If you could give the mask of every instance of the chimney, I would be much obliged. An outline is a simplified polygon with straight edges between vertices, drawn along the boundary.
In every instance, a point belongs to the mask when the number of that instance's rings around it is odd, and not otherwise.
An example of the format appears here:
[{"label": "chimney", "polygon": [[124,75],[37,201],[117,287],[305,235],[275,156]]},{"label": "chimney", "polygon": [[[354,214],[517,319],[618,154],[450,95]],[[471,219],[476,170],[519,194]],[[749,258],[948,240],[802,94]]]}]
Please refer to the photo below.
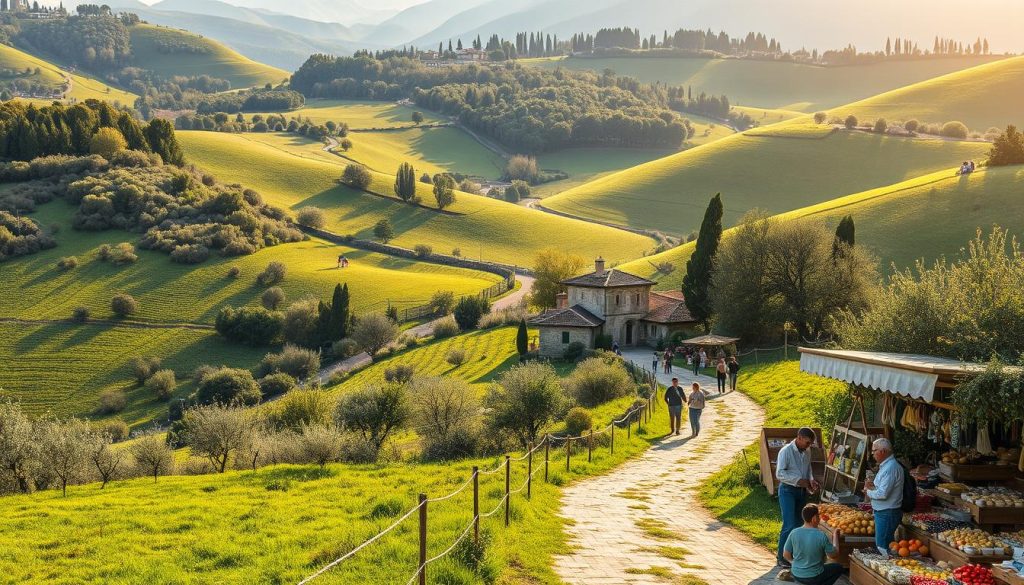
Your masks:
[{"label": "chimney", "polygon": [[600,276],[603,276],[605,273],[605,263],[604,259],[599,256],[595,261],[595,273]]},{"label": "chimney", "polygon": [[563,309],[568,308],[568,293],[564,292],[556,294],[556,309]]}]

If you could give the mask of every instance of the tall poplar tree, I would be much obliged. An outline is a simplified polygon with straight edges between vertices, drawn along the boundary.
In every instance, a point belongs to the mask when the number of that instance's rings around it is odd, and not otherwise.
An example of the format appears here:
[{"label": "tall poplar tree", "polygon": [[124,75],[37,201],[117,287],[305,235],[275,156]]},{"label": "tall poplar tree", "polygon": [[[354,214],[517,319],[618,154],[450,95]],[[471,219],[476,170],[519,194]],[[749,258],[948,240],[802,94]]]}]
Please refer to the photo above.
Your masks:
[{"label": "tall poplar tree", "polygon": [[395,193],[402,200],[407,202],[412,201],[416,193],[416,180],[414,168],[407,162],[402,162],[398,169],[394,186]]},{"label": "tall poplar tree", "polygon": [[350,318],[349,303],[349,293],[346,282],[346,285],[337,284],[334,290],[331,306],[331,314],[328,329],[330,341],[336,341],[347,337],[347,331]]},{"label": "tall poplar tree", "polygon": [[517,351],[520,357],[522,361],[527,352],[528,354],[528,334],[527,325],[525,319],[521,319],[518,329],[516,341]]},{"label": "tall poplar tree", "polygon": [[832,255],[834,260],[843,255],[843,249],[853,247],[855,243],[855,227],[852,215],[848,215],[842,218],[836,229]]},{"label": "tall poplar tree", "polygon": [[683,280],[682,289],[687,307],[693,317],[702,323],[705,331],[709,331],[709,324],[713,311],[710,290],[715,268],[715,260],[722,233],[723,206],[720,192],[711,199],[705,213],[693,253],[686,265],[686,273]]}]

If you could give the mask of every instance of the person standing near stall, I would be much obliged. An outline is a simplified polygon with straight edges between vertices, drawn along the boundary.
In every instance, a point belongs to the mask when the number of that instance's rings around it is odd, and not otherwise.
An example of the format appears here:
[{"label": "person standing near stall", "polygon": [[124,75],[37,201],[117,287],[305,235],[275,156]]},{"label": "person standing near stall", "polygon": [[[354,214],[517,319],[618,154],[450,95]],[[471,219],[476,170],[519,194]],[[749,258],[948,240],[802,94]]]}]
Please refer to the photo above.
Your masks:
[{"label": "person standing near stall", "polygon": [[803,427],[798,430],[796,438],[781,449],[778,456],[776,468],[776,475],[779,481],[778,498],[783,523],[779,539],[777,553],[777,563],[784,567],[791,567],[790,561],[784,558],[784,548],[791,532],[803,524],[802,511],[805,506],[808,493],[814,493],[819,489],[819,485],[812,475],[810,446],[817,440],[813,430],[807,427]]},{"label": "person standing near stall", "polygon": [[902,520],[902,506],[904,477],[902,466],[895,459],[891,442],[883,437],[872,442],[872,456],[879,464],[879,468],[874,478],[865,481],[864,492],[870,499],[875,521],[875,538],[876,546],[883,556],[888,556],[890,542],[894,540],[895,533]]}]

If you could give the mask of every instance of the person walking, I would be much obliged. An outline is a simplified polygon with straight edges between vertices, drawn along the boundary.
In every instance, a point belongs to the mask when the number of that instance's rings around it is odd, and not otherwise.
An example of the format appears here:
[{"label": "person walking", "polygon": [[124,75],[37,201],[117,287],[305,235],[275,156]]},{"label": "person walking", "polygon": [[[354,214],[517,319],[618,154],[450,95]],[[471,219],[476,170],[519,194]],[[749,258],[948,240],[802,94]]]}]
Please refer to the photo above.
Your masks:
[{"label": "person walking", "polygon": [[668,374],[670,373],[670,368],[671,356],[670,352],[667,348],[663,354],[663,373]]},{"label": "person walking", "polygon": [[716,367],[716,372],[718,388],[718,394],[724,394],[727,387],[726,385],[728,376],[728,369],[724,358],[719,358]]},{"label": "person walking", "polygon": [[685,393],[678,383],[678,378],[672,378],[672,385],[667,388],[665,394],[664,399],[668,407],[670,418],[670,434],[679,435],[681,424],[681,416],[683,405],[687,400]]},{"label": "person walking", "polygon": [[706,369],[708,362],[708,358],[707,354],[703,348],[701,348],[699,356],[700,356],[700,366],[701,370]]},{"label": "person walking", "polygon": [[735,391],[738,376],[738,372],[740,369],[740,365],[737,360],[736,356],[731,356],[729,360],[728,367],[729,387],[730,391]]},{"label": "person walking", "polygon": [[865,481],[864,492],[870,499],[875,521],[875,544],[883,556],[888,556],[889,543],[893,541],[895,533],[902,520],[902,505],[904,482],[903,466],[894,458],[891,442],[883,437],[872,442],[872,456],[879,465],[878,471],[873,479]]},{"label": "person walking", "polygon": [[833,585],[845,571],[844,567],[837,563],[824,563],[825,558],[835,560],[838,554],[837,545],[840,532],[834,530],[831,542],[818,527],[820,520],[818,505],[808,503],[801,511],[803,525],[795,529],[790,533],[784,546],[783,557],[791,563],[791,575],[796,582],[808,585]]},{"label": "person walking", "polygon": [[689,408],[688,412],[691,426],[691,438],[697,437],[701,429],[700,424],[700,417],[706,404],[706,394],[701,388],[699,383],[693,382],[691,393],[687,401]]},{"label": "person walking", "polygon": [[700,367],[700,360],[699,353],[695,350],[691,353],[692,360],[693,372],[694,376],[699,375]]},{"label": "person walking", "polygon": [[811,453],[809,449],[816,440],[816,436],[813,430],[807,427],[801,427],[794,440],[786,444],[780,451],[777,458],[776,475],[779,481],[779,485],[777,493],[782,520],[782,524],[777,549],[777,561],[780,566],[790,567],[791,562],[784,557],[784,548],[791,532],[802,524],[801,512],[805,505],[808,493],[815,493],[819,488],[819,484],[813,477],[811,469]]},{"label": "person walking", "polygon": [[653,355],[652,368],[652,372],[656,374],[657,373],[660,361],[660,355],[658,351],[654,351]]}]

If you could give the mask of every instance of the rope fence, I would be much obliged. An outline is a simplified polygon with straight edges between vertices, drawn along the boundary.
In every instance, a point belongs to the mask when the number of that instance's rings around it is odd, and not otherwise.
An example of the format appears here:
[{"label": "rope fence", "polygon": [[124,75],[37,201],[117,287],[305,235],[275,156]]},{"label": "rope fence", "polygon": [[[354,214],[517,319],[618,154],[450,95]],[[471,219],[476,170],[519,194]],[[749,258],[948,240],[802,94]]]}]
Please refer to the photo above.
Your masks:
[{"label": "rope fence", "polygon": [[[451,554],[471,533],[475,544],[479,544],[481,519],[490,518],[504,512],[504,527],[509,527],[511,520],[510,507],[513,496],[525,493],[525,500],[530,502],[534,477],[543,472],[544,482],[548,484],[552,446],[565,446],[565,470],[570,471],[574,442],[586,441],[588,463],[592,461],[596,435],[610,434],[609,452],[614,455],[616,427],[624,426],[628,437],[632,435],[634,423],[639,434],[643,424],[649,421],[657,406],[657,383],[655,377],[634,366],[634,380],[642,374],[642,382],[649,388],[624,415],[598,430],[592,429],[587,433],[575,436],[560,436],[547,434],[537,443],[530,442],[525,453],[514,459],[508,454],[496,468],[483,471],[474,465],[469,479],[452,492],[434,499],[420,493],[418,503],[385,529],[372,536],[351,550],[300,581],[298,585],[305,585],[337,567],[377,541],[418,512],[419,559],[414,571],[405,585],[426,585],[429,565]],[[427,557],[429,511],[432,505],[447,501],[471,488],[473,496],[473,513],[470,522],[444,551],[432,557]],[[485,513],[480,513],[480,477],[504,473],[504,493],[494,508]],[[511,489],[512,464],[526,461],[524,482],[515,489]],[[543,449],[544,458],[543,466],[534,466],[534,457]]]}]

